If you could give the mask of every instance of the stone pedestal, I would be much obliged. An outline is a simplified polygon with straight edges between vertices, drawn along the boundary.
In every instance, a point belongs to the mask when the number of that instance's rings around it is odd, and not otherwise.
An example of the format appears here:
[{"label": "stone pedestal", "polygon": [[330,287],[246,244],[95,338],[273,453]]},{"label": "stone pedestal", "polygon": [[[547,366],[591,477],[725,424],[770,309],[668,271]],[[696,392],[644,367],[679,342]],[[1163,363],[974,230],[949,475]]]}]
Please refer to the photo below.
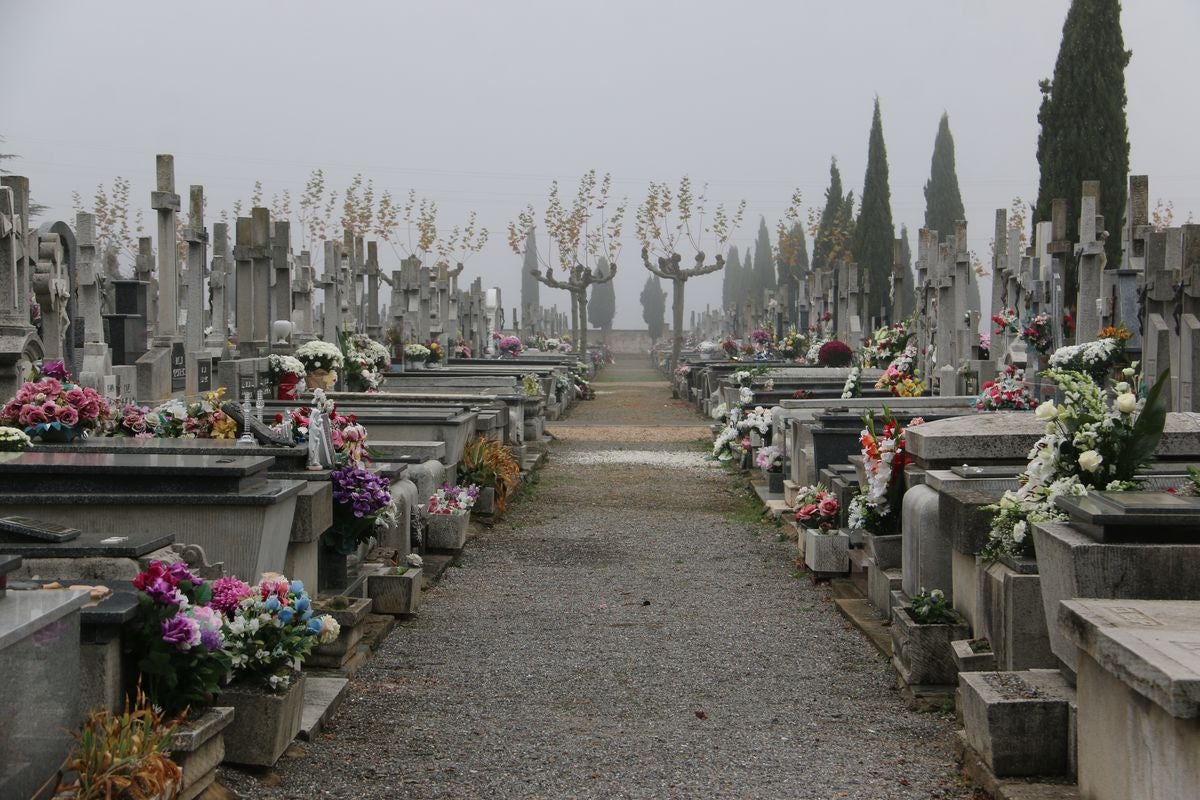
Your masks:
[{"label": "stone pedestal", "polygon": [[959,674],[959,697],[966,742],[980,757],[996,777],[1061,775],[1067,773],[1072,761],[1070,727],[1071,705],[1075,695],[1057,670],[1037,670],[1025,672],[968,672]]},{"label": "stone pedestal", "polygon": [[380,614],[403,615],[415,613],[419,608],[422,596],[423,572],[420,568],[410,567],[401,574],[396,574],[393,568],[378,574],[372,574],[367,577],[366,588],[367,594],[374,602],[373,611]]},{"label": "stone pedestal", "polygon": [[439,550],[459,550],[465,545],[467,529],[470,518],[469,514],[430,514],[428,518],[427,537],[426,544],[428,548]]},{"label": "stone pedestal", "polygon": [[920,624],[912,615],[910,606],[904,606],[894,610],[892,617],[891,635],[892,645],[892,663],[901,681],[910,686],[951,686],[957,682],[951,642],[969,637],[971,631],[965,621],[942,624]]},{"label": "stone pedestal", "polygon": [[182,769],[182,787],[178,796],[179,800],[193,800],[206,790],[215,780],[217,767],[224,760],[225,752],[224,732],[233,721],[235,714],[233,709],[228,707],[213,707],[193,719],[189,719],[173,732],[170,750],[171,759]]},{"label": "stone pedestal", "polygon": [[843,574],[849,570],[849,537],[845,532],[820,533],[810,529],[804,529],[805,549],[804,557],[806,566],[815,573],[826,573]]},{"label": "stone pedestal", "polygon": [[223,689],[219,699],[222,704],[234,708],[239,723],[227,729],[225,763],[269,767],[275,764],[299,731],[304,702],[305,674],[300,672],[294,678],[291,685],[286,691],[275,693],[255,687],[232,685]]},{"label": "stone pedestal", "polygon": [[1057,667],[1057,661],[1050,649],[1050,641],[1044,617],[1040,577],[1037,572],[1037,562],[1029,560],[1015,561],[1005,559],[991,564],[984,569],[980,589],[980,611],[987,616],[986,631],[996,656],[997,668],[1001,670],[1019,670]]},{"label": "stone pedestal", "polygon": [[1071,643],[1078,648],[1077,690],[1079,742],[1078,759],[1079,790],[1082,797],[1109,800],[1132,797],[1157,799],[1194,797],[1200,782],[1200,604],[1194,601],[1082,600],[1064,602],[1059,615]]},{"label": "stone pedestal", "polygon": [[929,486],[915,486],[905,492],[903,502],[903,590],[910,596],[917,596],[923,589],[930,590],[935,589],[950,590],[952,586],[951,540],[952,532],[941,528],[939,514],[939,494]]}]

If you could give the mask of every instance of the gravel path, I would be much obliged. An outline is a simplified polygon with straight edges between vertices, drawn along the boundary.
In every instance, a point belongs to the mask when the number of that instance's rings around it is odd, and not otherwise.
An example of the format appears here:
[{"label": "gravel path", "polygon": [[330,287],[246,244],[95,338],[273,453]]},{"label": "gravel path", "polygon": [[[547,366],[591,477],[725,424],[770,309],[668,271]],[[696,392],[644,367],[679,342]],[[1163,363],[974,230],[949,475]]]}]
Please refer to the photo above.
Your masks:
[{"label": "gravel path", "polygon": [[[775,529],[757,525],[738,479],[702,460],[707,424],[629,358],[607,371],[597,388],[610,392],[549,427],[559,440],[539,481],[501,524],[475,541],[428,597],[418,618],[401,625],[352,683],[346,701],[323,737],[295,749],[266,777],[224,769],[223,782],[250,798],[905,798],[964,797],[950,755],[951,718],[906,711],[892,687],[893,674],[869,643],[838,614],[827,591],[794,573],[794,544],[777,541]],[[652,419],[674,425],[672,437],[652,440],[641,433]],[[633,424],[624,440],[615,433],[627,418]]]}]

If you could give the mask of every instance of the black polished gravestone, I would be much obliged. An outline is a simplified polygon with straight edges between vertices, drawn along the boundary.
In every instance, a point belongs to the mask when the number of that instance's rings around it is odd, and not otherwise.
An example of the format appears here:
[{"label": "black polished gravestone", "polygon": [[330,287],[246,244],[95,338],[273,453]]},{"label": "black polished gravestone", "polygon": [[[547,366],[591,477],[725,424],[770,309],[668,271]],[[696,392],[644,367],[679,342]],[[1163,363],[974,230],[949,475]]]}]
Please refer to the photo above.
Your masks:
[{"label": "black polished gravestone", "polygon": [[174,393],[184,391],[186,387],[187,377],[187,369],[185,349],[183,343],[176,342],[171,345],[171,391]]},{"label": "black polished gravestone", "polygon": [[197,391],[202,392],[207,392],[212,390],[213,359],[209,358],[199,358],[197,361]]},{"label": "black polished gravestone", "polygon": [[76,538],[65,541],[50,541],[36,536],[0,531],[0,550],[7,554],[19,555],[25,558],[116,558],[135,559],[173,544],[175,539],[175,533],[162,533],[132,532],[125,534],[111,534],[82,531]]},{"label": "black polished gravestone", "polygon": [[23,541],[28,539],[52,542],[56,543],[70,541],[79,537],[82,532],[78,529],[61,525],[55,523],[22,516],[5,516],[0,518],[0,542],[15,541]]},{"label": "black polished gravestone", "polygon": [[127,496],[144,500],[148,496],[172,498],[182,495],[243,495],[265,489],[273,458],[268,456],[184,455],[31,451],[20,453],[0,453],[0,505],[12,503],[18,495],[20,503],[86,505],[93,501],[111,503],[114,497]]}]

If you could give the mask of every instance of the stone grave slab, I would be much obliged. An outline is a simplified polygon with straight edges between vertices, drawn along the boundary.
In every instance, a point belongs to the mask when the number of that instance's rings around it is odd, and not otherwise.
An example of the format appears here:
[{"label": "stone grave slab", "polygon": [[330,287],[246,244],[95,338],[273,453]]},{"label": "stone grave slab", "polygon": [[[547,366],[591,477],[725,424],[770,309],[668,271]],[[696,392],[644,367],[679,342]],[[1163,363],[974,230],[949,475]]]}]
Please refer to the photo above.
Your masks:
[{"label": "stone grave slab", "polygon": [[0,531],[0,548],[9,553],[20,555],[27,559],[36,558],[106,558],[135,559],[173,544],[176,534],[169,532],[156,533],[132,532],[122,534],[103,533],[83,531],[77,536],[64,541],[50,541],[34,536],[28,536],[10,531]]},{"label": "stone grave slab", "polygon": [[147,494],[242,494],[265,486],[270,458],[201,455],[189,456],[157,454],[103,453],[57,453],[50,450],[0,454],[0,494],[37,494],[61,503],[61,492],[77,495],[73,502],[86,502],[89,493]]},{"label": "stone grave slab", "polygon": [[1179,496],[1168,492],[1139,491],[1135,492],[1092,492],[1082,497],[1058,497],[1055,503],[1070,514],[1074,527],[1095,540],[1103,543],[1200,544],[1200,497]]}]

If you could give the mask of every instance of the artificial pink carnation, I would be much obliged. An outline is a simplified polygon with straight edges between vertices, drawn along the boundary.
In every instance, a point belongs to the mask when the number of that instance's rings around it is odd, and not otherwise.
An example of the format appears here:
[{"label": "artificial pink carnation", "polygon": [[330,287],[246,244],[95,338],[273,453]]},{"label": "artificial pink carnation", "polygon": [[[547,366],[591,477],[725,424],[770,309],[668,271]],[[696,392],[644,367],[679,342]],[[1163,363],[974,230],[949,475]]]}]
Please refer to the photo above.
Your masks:
[{"label": "artificial pink carnation", "polygon": [[222,577],[212,583],[212,597],[210,605],[226,616],[232,616],[241,601],[251,595],[252,591],[249,585],[235,577]]}]

